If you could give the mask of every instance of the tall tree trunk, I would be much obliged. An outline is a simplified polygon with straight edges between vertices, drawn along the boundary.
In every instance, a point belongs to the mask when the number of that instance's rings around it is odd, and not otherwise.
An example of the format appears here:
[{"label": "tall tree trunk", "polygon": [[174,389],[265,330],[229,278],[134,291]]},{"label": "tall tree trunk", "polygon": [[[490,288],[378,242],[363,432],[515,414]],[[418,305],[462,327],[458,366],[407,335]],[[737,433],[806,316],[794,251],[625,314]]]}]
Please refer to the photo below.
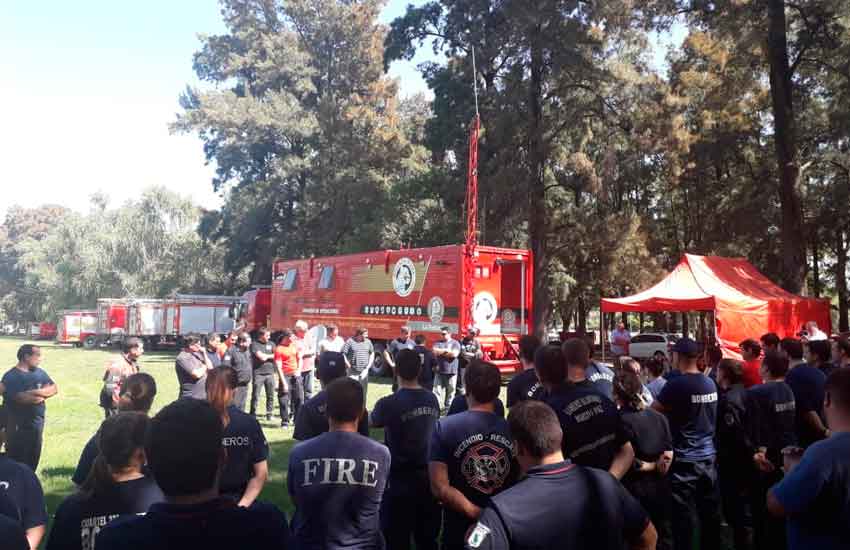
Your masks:
[{"label": "tall tree trunk", "polygon": [[539,43],[542,31],[538,23],[531,38],[530,80],[529,101],[531,118],[529,136],[530,183],[529,238],[534,257],[534,292],[533,313],[534,331],[539,337],[544,338],[551,308],[550,295],[546,274],[549,262],[549,253],[547,239],[545,191],[545,159],[543,131],[543,94],[544,62],[542,49]]},{"label": "tall tree trunk", "polygon": [[581,335],[584,335],[586,333],[587,309],[583,295],[578,298],[578,305],[577,309],[578,317],[578,322],[576,327],[576,331]]},{"label": "tall tree trunk", "polygon": [[813,232],[812,243],[812,266],[813,288],[813,292],[815,297],[819,298],[821,294],[821,286],[819,265],[820,259],[820,254],[819,237],[815,228]]},{"label": "tall tree trunk", "polygon": [[842,230],[837,231],[836,264],[835,278],[838,297],[839,321],[839,331],[844,332],[850,330],[848,319],[848,302],[850,298],[848,295],[847,272],[847,249],[845,236]]},{"label": "tall tree trunk", "polygon": [[769,59],[771,100],[774,119],[774,140],[780,180],[779,194],[781,206],[781,225],[780,232],[782,243],[783,267],[782,287],[791,292],[799,293],[803,286],[806,267],[806,252],[803,231],[801,201],[797,187],[800,173],[792,97],[792,73],[788,59],[787,30],[784,0],[767,0],[768,22],[767,53]]}]

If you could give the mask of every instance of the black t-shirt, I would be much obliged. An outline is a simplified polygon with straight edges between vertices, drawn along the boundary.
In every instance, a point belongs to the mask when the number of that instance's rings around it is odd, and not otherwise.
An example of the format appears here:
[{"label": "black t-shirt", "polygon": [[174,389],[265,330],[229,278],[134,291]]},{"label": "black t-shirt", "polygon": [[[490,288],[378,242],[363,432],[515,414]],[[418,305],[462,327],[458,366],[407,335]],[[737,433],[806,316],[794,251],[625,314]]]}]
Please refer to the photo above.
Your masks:
[{"label": "black t-shirt", "polygon": [[494,497],[466,538],[466,549],[497,550],[511,549],[516,550],[621,550],[627,547],[626,541],[636,540],[646,528],[650,520],[640,504],[607,472],[575,465],[567,462],[535,467],[529,470],[527,477],[511,488]]},{"label": "black t-shirt", "polygon": [[514,376],[507,385],[507,407],[510,409],[515,405],[526,400],[534,400],[543,401],[546,393],[545,389],[539,380],[535,369],[530,368]]},{"label": "black t-shirt", "polygon": [[227,494],[241,497],[249,481],[254,475],[254,465],[268,459],[269,455],[269,447],[259,422],[252,416],[231,405],[228,409],[230,421],[223,434],[222,443],[227,452],[227,461],[221,476],[220,484],[221,494]]},{"label": "black t-shirt", "polygon": [[[253,341],[250,346],[250,351],[253,364],[254,373],[259,374],[275,374],[276,370],[273,357],[275,345],[270,341],[264,343],[257,341]],[[264,362],[257,358],[256,353],[259,352],[273,356]]]},{"label": "black t-shirt", "polygon": [[[300,441],[305,441],[329,431],[329,425],[326,413],[327,401],[327,393],[323,390],[307,401],[299,407],[295,422],[293,438]],[[358,425],[358,432],[362,435],[369,437],[368,413],[368,409]]]},{"label": "black t-shirt", "polygon": [[[517,468],[514,462],[514,449],[506,420],[492,413],[476,411],[467,411],[440,419],[435,427],[430,447],[430,461],[446,464],[450,485],[459,491],[472,503],[481,507],[488,506],[492,497],[509,487],[517,475]],[[459,544],[472,522],[458,512],[445,508],[444,513],[443,542],[451,546]]]},{"label": "black t-shirt", "polygon": [[419,376],[419,383],[424,389],[433,390],[434,382],[434,369],[437,363],[434,354],[424,346],[414,346],[414,351],[419,354],[422,365],[422,369]]},{"label": "black t-shirt", "polygon": [[266,549],[286,550],[292,548],[286,516],[274,506],[257,502],[250,508],[239,508],[232,499],[220,498],[205,503],[194,505],[180,505],[161,503],[152,505],[145,516],[130,516],[113,521],[100,532],[96,539],[96,550],[211,550]]},{"label": "black t-shirt", "polygon": [[380,528],[380,505],[389,475],[390,465],[390,452],[385,446],[359,434],[344,432],[329,432],[295,446],[290,455],[287,480],[288,492],[296,508],[292,524],[294,541],[299,550],[331,550],[347,548],[370,549],[384,549],[384,544]]},{"label": "black t-shirt", "polygon": [[370,417],[371,426],[384,427],[385,443],[390,451],[392,459],[391,474],[393,485],[406,479],[421,477],[427,473],[428,449],[435,424],[440,417],[440,408],[436,396],[430,391],[423,389],[402,389],[393,394],[382,398],[376,403]]},{"label": "black t-shirt", "polygon": [[477,357],[481,350],[481,346],[477,339],[468,337],[464,337],[461,342],[461,347],[462,351],[459,357],[459,367],[464,368],[468,365],[469,361],[468,357]]},{"label": "black t-shirt", "polygon": [[767,457],[776,467],[781,467],[783,460],[781,451],[784,447],[796,445],[795,422],[795,405],[794,394],[788,385],[783,382],[770,382],[751,387],[748,392],[750,406],[749,413],[750,433],[756,447],[767,447]]},{"label": "black t-shirt", "polygon": [[48,519],[42,487],[34,472],[27,466],[9,458],[4,454],[0,454],[0,490],[15,506],[17,511],[15,519],[25,530],[42,525],[46,525]]},{"label": "black t-shirt", "polygon": [[[465,395],[461,394],[457,394],[453,399],[448,410],[447,415],[452,415],[464,412],[468,410],[468,403]],[[494,413],[501,418],[505,418],[505,408],[503,403],[499,397],[494,403]]]},{"label": "black t-shirt", "polygon": [[72,481],[78,486],[83,484],[87,478],[96,459],[99,453],[98,442],[99,430],[89,439],[82,451],[79,459],[78,464],[72,477]]},{"label": "black t-shirt", "polygon": [[742,384],[737,384],[720,393],[717,410],[716,445],[719,466],[730,474],[745,474],[752,465],[752,457],[755,451],[750,434],[750,425],[748,419],[748,396],[747,391]]},{"label": "black t-shirt", "polygon": [[164,501],[163,493],[151,477],[144,477],[134,480],[117,483],[104,493],[91,496],[75,494],[65,498],[57,509],[46,550],[94,550],[94,538],[110,522],[122,516],[143,514],[147,512],[151,505]]},{"label": "black t-shirt", "polygon": [[564,434],[562,447],[564,455],[579,465],[607,470],[619,450],[628,440],[618,411],[614,403],[600,392],[594,384],[587,380],[576,384],[565,384],[553,390],[546,400],[556,413]]},{"label": "black t-shirt", "polygon": [[816,368],[806,364],[800,364],[791,369],[785,377],[785,382],[791,389],[794,395],[795,403],[795,413],[796,433],[799,444],[803,447],[807,447],[823,438],[823,434],[811,429],[805,418],[808,412],[816,412],[823,420],[823,405],[825,393],[825,386],[826,378],[822,372]]},{"label": "black t-shirt", "polygon": [[175,363],[175,369],[180,388],[178,397],[185,398],[206,399],[206,373],[198,379],[194,378],[191,373],[202,367],[206,368],[202,357],[186,351],[182,351],[177,357]]},{"label": "black t-shirt", "polygon": [[[624,429],[635,452],[636,459],[647,462],[656,462],[664,452],[673,450],[672,438],[666,416],[656,411],[648,408],[638,411],[629,408],[621,409],[621,417]],[[622,481],[623,485],[636,497],[641,498],[645,495],[656,495],[663,494],[660,488],[668,482],[665,476],[661,476],[656,472],[641,472],[631,469],[626,474]]]},{"label": "black t-shirt", "polygon": [[717,387],[712,380],[700,373],[684,373],[669,380],[664,386],[658,396],[658,400],[665,408],[673,437],[675,457],[685,461],[700,461],[713,457],[715,453],[714,439],[718,396]]},{"label": "black t-shirt", "polygon": [[38,404],[23,404],[15,402],[15,395],[55,384],[47,373],[41,368],[25,371],[13,367],[3,375],[1,382],[5,386],[4,401],[8,417],[8,426],[12,427],[16,426],[22,429],[39,429],[43,426],[46,412],[46,406],[44,401]]},{"label": "black t-shirt", "polygon": [[237,346],[232,346],[225,354],[222,359],[221,365],[231,367],[236,371],[238,384],[244,386],[249,385],[252,379],[253,364],[250,350],[242,350]]},{"label": "black t-shirt", "polygon": [[30,550],[29,542],[26,537],[26,533],[24,529],[12,519],[4,515],[0,515],[0,541],[3,541],[3,546],[4,550]]}]

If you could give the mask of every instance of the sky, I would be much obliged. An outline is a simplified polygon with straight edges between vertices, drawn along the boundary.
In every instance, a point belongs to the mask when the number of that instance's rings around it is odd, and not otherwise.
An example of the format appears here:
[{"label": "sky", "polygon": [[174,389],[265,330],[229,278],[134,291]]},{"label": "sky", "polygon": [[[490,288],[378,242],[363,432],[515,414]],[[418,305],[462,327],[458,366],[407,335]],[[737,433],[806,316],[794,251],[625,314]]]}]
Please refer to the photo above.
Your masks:
[{"label": "sky", "polygon": [[[12,205],[31,207],[46,203],[60,204],[81,211],[87,211],[91,194],[105,191],[114,206],[132,198],[149,185],[164,185],[190,197],[206,208],[218,207],[222,200],[212,192],[212,167],[205,165],[201,141],[192,135],[170,135],[168,128],[179,110],[178,97],[187,85],[199,85],[192,69],[192,54],[201,46],[197,35],[224,33],[217,0],[149,0],[142,2],[43,0],[3,0],[0,9],[0,217]],[[389,75],[399,79],[402,96],[428,90],[415,66],[433,55],[425,46],[411,62],[394,62]],[[386,23],[403,13],[408,3],[421,4],[425,0],[390,0],[380,17]],[[674,35],[658,41],[682,40]]]}]

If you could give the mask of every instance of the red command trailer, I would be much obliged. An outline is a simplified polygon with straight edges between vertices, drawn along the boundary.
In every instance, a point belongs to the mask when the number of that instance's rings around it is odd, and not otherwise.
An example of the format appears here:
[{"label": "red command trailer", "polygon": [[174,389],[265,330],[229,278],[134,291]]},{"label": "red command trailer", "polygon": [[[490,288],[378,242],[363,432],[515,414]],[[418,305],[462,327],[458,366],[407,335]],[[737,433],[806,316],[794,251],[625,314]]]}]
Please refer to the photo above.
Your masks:
[{"label": "red command trailer", "polygon": [[78,347],[90,340],[94,340],[96,336],[97,324],[97,312],[86,310],[65,310],[60,313],[57,327],[56,342],[60,344],[72,344]]},{"label": "red command trailer", "polygon": [[249,332],[254,338],[258,329],[264,326],[268,326],[270,322],[269,318],[271,307],[271,286],[258,286],[244,293],[240,301],[238,312],[233,316],[237,321],[237,329]]},{"label": "red command trailer", "polygon": [[438,337],[441,327],[447,326],[458,339],[467,326],[473,325],[480,330],[480,340],[487,359],[496,363],[505,374],[512,374],[520,368],[517,343],[521,335],[531,333],[533,266],[531,251],[483,246],[450,245],[430,248],[379,251],[332,257],[297,260],[276,260],[273,264],[273,275],[270,328],[274,331],[292,327],[298,319],[313,325],[336,324],[342,337],[347,338],[359,327],[366,327],[373,342],[380,346],[398,335],[401,326],[408,325],[414,334],[425,334],[430,346]]},{"label": "red command trailer", "polygon": [[117,299],[99,299],[97,302],[97,314],[98,318],[97,331],[97,340],[96,345],[106,344],[107,345],[116,345],[120,344],[128,333],[128,301]]}]

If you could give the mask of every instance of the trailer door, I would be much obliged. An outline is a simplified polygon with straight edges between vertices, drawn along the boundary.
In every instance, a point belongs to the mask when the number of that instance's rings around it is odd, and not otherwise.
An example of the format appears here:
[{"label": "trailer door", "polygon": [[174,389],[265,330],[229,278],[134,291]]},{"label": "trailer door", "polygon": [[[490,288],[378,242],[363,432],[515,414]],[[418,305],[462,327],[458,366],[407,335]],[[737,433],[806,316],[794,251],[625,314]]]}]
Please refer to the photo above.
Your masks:
[{"label": "trailer door", "polygon": [[525,301],[527,280],[526,265],[524,260],[500,260],[501,276],[501,307],[499,313],[500,324],[502,334],[526,334],[528,313]]}]

